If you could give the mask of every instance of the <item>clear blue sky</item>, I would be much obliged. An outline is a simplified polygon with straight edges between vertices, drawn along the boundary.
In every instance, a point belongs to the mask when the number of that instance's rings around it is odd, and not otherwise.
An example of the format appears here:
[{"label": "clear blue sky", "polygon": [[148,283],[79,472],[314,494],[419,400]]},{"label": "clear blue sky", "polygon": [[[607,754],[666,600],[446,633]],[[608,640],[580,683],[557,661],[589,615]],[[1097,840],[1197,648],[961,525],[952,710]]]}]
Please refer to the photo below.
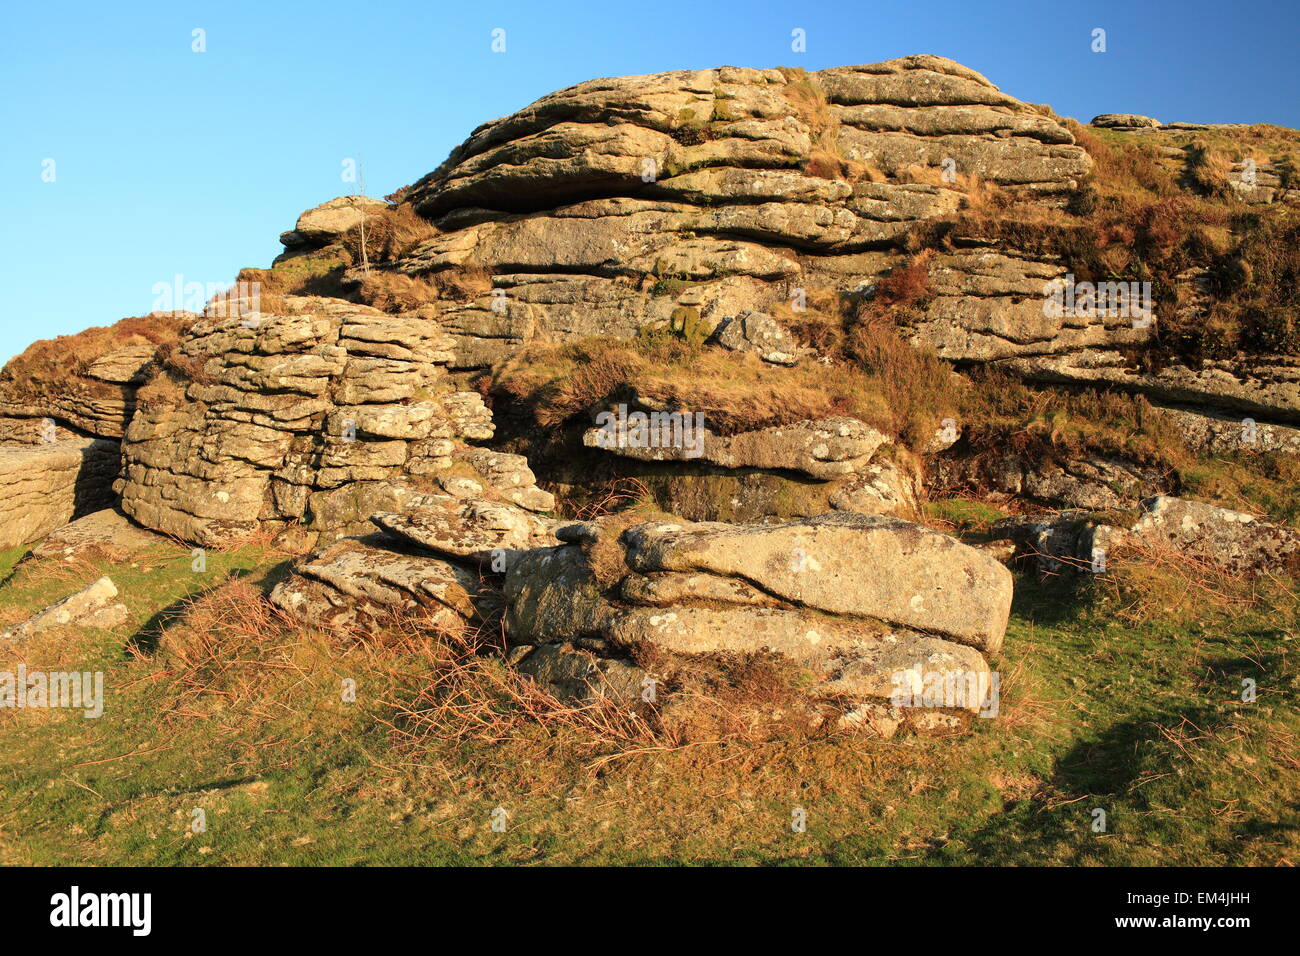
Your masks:
[{"label": "clear blue sky", "polygon": [[[1007,92],[1086,121],[1099,112],[1138,112],[1168,121],[1269,122],[1300,128],[1296,46],[1300,3],[1263,0],[1240,4],[1195,0],[1107,3],[856,0],[836,3],[709,0],[640,2],[339,2],[23,2],[8,0],[0,13],[0,184],[0,362],[30,342],[150,311],[154,285],[182,273],[187,281],[228,282],[242,266],[266,266],[280,249],[277,239],[303,209],[353,190],[339,178],[344,158],[363,158],[369,195],[381,196],[430,172],[474,126],[524,106],[547,92],[593,77],[726,65],[823,67],[877,61],[919,52],[948,56],[982,72]],[[791,52],[791,30],[806,30],[807,52]],[[1095,27],[1107,30],[1107,52],[1090,51]],[[491,52],[491,30],[506,30],[506,53]],[[206,53],[191,52],[193,29],[206,31]],[[54,159],[55,182],[41,181],[45,159]]]}]

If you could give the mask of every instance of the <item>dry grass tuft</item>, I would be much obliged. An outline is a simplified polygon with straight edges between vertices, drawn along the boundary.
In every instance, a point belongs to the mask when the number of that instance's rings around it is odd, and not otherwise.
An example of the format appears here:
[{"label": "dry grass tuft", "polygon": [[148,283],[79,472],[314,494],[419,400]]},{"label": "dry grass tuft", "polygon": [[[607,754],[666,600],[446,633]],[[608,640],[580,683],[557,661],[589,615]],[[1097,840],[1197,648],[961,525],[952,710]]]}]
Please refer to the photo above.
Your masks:
[{"label": "dry grass tuft", "polygon": [[337,694],[339,675],[350,675],[367,694],[366,717],[388,728],[400,753],[417,761],[456,749],[464,759],[491,760],[491,751],[478,751],[477,759],[461,748],[467,744],[514,745],[535,760],[580,759],[596,770],[614,760],[709,742],[770,740],[793,729],[805,734],[810,726],[799,689],[803,676],[788,663],[761,653],[680,663],[648,647],[629,648],[635,663],[658,676],[672,705],[662,712],[659,704],[629,705],[611,700],[596,688],[582,701],[564,699],[504,663],[505,638],[500,626],[449,629],[417,613],[365,621],[342,633],[321,634],[280,613],[249,581],[235,578],[199,596],[173,617],[154,655],[134,649],[140,669],[133,682],[151,684],[160,702],[162,722],[217,719],[247,736],[251,726],[288,718],[298,726],[310,724],[324,693]]},{"label": "dry grass tuft", "polygon": [[86,377],[86,372],[93,362],[110,352],[129,346],[152,345],[159,348],[173,345],[185,329],[198,318],[188,313],[153,313],[145,316],[125,318],[111,326],[90,328],[76,334],[37,341],[7,363],[0,372],[0,388],[8,402],[35,403],[54,397],[66,398],[71,392],[87,398],[111,398],[119,395],[121,386]]},{"label": "dry grass tuft", "polygon": [[653,495],[649,488],[640,480],[634,477],[620,477],[605,482],[603,487],[597,488],[592,501],[576,512],[574,519],[578,521],[592,520],[610,514],[653,500]]},{"label": "dry grass tuft", "polygon": [[445,297],[463,301],[475,299],[488,293],[493,289],[492,273],[483,265],[473,262],[468,262],[458,266],[437,273],[432,277]]},{"label": "dry grass tuft", "polygon": [[808,126],[812,143],[809,154],[803,166],[803,171],[811,176],[855,182],[861,181],[880,182],[887,178],[880,170],[871,165],[851,160],[845,156],[838,138],[839,121],[832,109],[825,91],[815,77],[797,68],[780,68],[787,81],[781,92],[798,118]]},{"label": "dry grass tuft", "polygon": [[826,718],[838,711],[832,704],[823,709],[809,701],[802,691],[807,675],[789,660],[764,651],[743,654],[698,656],[687,661],[667,659],[652,648],[635,648],[632,655],[638,663],[662,677],[662,683],[671,696],[660,716],[663,735],[678,746],[745,744],[750,746],[773,740],[797,741],[828,732],[830,723]]},{"label": "dry grass tuft", "polygon": [[357,296],[363,303],[387,312],[396,313],[413,312],[423,306],[437,303],[441,297],[440,289],[436,283],[425,277],[414,278],[397,272],[375,270],[363,277],[357,291]]},{"label": "dry grass tuft", "polygon": [[367,215],[363,227],[359,225],[343,234],[339,241],[354,263],[362,263],[362,243],[364,234],[365,255],[371,265],[392,262],[405,256],[421,243],[439,234],[438,230],[432,223],[420,216],[411,204],[399,204],[377,209]]},{"label": "dry grass tuft", "polygon": [[648,489],[641,496],[632,500],[606,499],[601,505],[622,506],[621,510],[609,511],[589,519],[595,526],[595,537],[584,541],[582,547],[590,570],[601,588],[608,591],[623,581],[632,572],[626,560],[626,550],[621,537],[627,529],[648,521],[675,521],[679,519],[656,508]]},{"label": "dry grass tuft", "polygon": [[873,382],[889,413],[886,430],[914,450],[919,450],[933,437],[940,422],[958,406],[962,387],[960,378],[932,351],[909,345],[899,334],[892,322],[869,313],[851,328],[846,349]]},{"label": "dry grass tuft", "polygon": [[[1295,591],[1295,579],[1276,572],[1266,573],[1263,578],[1234,574],[1208,561],[1199,560],[1175,549],[1144,542],[1130,542],[1107,554],[1107,570],[1104,574],[1088,575],[1088,585],[1095,598],[1105,604],[1109,612],[1131,626],[1163,620],[1201,621],[1253,607],[1271,607],[1280,619],[1294,619],[1300,608],[1300,598]],[[1086,562],[1077,562],[1079,571],[1088,571]]]},{"label": "dry grass tuft", "polygon": [[283,313],[285,296],[320,296],[346,299],[347,294],[344,284],[344,273],[352,263],[350,256],[336,245],[290,257],[275,264],[269,269],[247,268],[240,270],[231,289],[215,297],[207,306],[207,312],[229,316],[243,314],[252,308],[229,299],[230,294],[254,288],[258,296],[257,311],[263,314]]},{"label": "dry grass tuft", "polygon": [[417,756],[447,744],[523,742],[550,750],[558,739],[581,754],[611,754],[648,746],[662,747],[651,713],[630,710],[598,695],[583,704],[563,701],[502,661],[505,639],[498,626],[448,628],[419,613],[359,621],[348,630],[325,633],[306,628],[271,605],[257,585],[234,578],[192,600],[172,616],[155,654],[138,647],[131,648],[141,669],[133,681],[153,685],[164,722],[214,718],[251,740],[252,727],[287,718],[299,727],[309,726],[325,699],[339,700],[340,680],[349,676],[364,693],[366,718],[387,726],[406,754]]},{"label": "dry grass tuft", "polygon": [[159,368],[154,371],[144,385],[137,390],[135,396],[137,407],[143,410],[173,407],[184,403],[186,399],[186,390],[191,380],[188,375],[173,368]]},{"label": "dry grass tuft", "polygon": [[1186,182],[1194,189],[1205,195],[1216,196],[1225,196],[1231,193],[1230,180],[1233,169],[1233,161],[1226,153],[1202,141],[1196,141],[1186,151],[1187,155],[1185,175]]}]

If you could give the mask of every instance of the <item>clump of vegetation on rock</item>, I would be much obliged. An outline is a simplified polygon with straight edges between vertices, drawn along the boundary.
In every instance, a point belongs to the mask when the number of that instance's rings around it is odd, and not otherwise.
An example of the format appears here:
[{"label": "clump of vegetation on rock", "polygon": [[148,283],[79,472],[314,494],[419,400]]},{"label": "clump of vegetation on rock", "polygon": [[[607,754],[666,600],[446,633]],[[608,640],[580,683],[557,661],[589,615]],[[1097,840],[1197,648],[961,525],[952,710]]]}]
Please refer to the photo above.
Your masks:
[{"label": "clump of vegetation on rock", "polygon": [[439,231],[433,224],[418,214],[410,204],[395,204],[368,212],[363,223],[353,227],[343,234],[339,241],[354,263],[362,263],[362,247],[364,242],[366,257],[372,265],[395,261],[406,255],[422,242],[437,235]]},{"label": "clump of vegetation on rock", "polygon": [[826,93],[815,77],[798,68],[781,67],[781,71],[788,81],[781,92],[800,118],[809,128],[812,146],[803,166],[804,173],[826,179],[840,179],[852,182],[860,181],[879,182],[885,178],[880,171],[866,164],[852,160],[845,156],[838,137],[839,121],[831,109]]},{"label": "clump of vegetation on rock", "polygon": [[553,430],[576,418],[590,428],[591,415],[616,403],[645,399],[684,411],[704,412],[710,430],[725,434],[839,415],[851,415],[914,446],[930,439],[940,420],[956,408],[956,386],[946,365],[931,355],[911,348],[891,329],[862,323],[852,338],[857,360],[839,364],[831,375],[823,364],[809,363],[793,368],[776,368],[761,361],[756,355],[696,347],[674,336],[643,339],[639,344],[600,338],[564,344],[527,346],[493,375],[492,392],[529,410],[538,425]]},{"label": "clump of vegetation on rock", "polygon": [[[1070,120],[1066,125],[1094,160],[1094,169],[1065,204],[1065,215],[1045,204],[1004,191],[981,203],[968,203],[956,213],[921,222],[906,239],[906,248],[951,251],[977,238],[1034,255],[1057,258],[1078,281],[1149,281],[1160,321],[1141,359],[1154,367],[1171,361],[1295,351],[1300,345],[1295,289],[1300,263],[1295,206],[1276,202],[1265,212],[1252,211],[1229,183],[1235,168],[1248,155],[1285,163],[1297,140],[1294,131],[1245,128],[1235,140],[1224,137],[1185,143],[1190,154],[1186,166],[1163,155],[1158,144],[1142,136],[1084,127]],[[1196,271],[1208,272],[1211,302],[1197,303]]]}]

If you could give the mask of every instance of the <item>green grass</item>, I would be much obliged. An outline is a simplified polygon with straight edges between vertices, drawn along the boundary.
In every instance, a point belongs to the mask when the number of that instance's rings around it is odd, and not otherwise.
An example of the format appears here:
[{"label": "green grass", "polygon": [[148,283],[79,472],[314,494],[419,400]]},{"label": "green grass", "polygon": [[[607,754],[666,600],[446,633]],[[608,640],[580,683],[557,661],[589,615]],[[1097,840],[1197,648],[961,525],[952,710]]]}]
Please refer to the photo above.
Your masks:
[{"label": "green grass", "polygon": [[1300,476],[1300,460],[1288,455],[1265,455],[1239,452],[1231,455],[1202,456],[1193,463],[1180,468],[1179,476],[1187,497],[1213,502],[1232,509],[1262,514],[1272,521],[1300,528],[1300,501],[1295,492]]},{"label": "green grass", "polygon": [[958,497],[927,502],[925,506],[925,517],[940,527],[959,537],[987,537],[986,531],[993,523],[1008,516],[1007,512],[997,507],[976,499]]},{"label": "green grass", "polygon": [[[57,645],[23,652],[57,657],[63,666],[106,670],[106,712],[98,721],[61,714],[0,714],[0,864],[193,864],[711,863],[786,864],[1270,864],[1295,861],[1299,855],[1295,613],[1269,606],[1148,610],[1139,622],[1121,599],[1022,577],[1001,662],[1003,713],[957,738],[874,741],[848,736],[702,744],[616,756],[562,728],[534,725],[498,743],[402,739],[390,727],[396,701],[421,685],[418,663],[404,669],[379,652],[318,642],[293,633],[258,644],[218,647],[210,666],[185,668],[176,656],[205,635],[176,637],[178,601],[237,575],[264,589],[283,572],[283,558],[251,549],[210,555],[207,575],[191,574],[188,552],[163,547],[132,560],[139,566],[88,566],[81,577],[110,572],[134,611],[132,624],[107,635],[66,631]],[[32,610],[85,582],[52,580],[48,568],[28,561],[0,584],[0,605]],[[123,652],[128,639],[148,645],[162,609],[174,613],[159,649],[138,657]],[[349,674],[358,680],[357,703],[341,702],[338,681]],[[1259,683],[1257,703],[1239,701],[1244,676]],[[492,832],[491,813],[500,806],[509,812],[506,832]],[[1108,833],[1092,833],[1093,808],[1107,810]],[[188,831],[196,807],[207,812],[207,833]],[[793,809],[807,810],[807,833],[791,831]],[[0,581],[17,559],[0,553]],[[953,521],[966,513],[951,501],[944,512]],[[970,502],[970,521],[993,517]]]}]

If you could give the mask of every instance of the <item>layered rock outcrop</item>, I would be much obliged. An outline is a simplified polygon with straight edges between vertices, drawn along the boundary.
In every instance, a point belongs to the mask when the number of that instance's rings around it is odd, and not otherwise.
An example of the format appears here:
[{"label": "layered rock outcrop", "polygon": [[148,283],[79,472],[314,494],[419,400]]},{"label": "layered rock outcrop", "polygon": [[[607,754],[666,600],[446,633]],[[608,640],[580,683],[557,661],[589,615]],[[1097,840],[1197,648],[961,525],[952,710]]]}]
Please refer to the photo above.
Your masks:
[{"label": "layered rock outcrop", "polygon": [[[524,342],[608,335],[630,338],[643,329],[670,325],[681,310],[690,310],[707,331],[771,309],[813,288],[868,296],[877,281],[904,260],[918,226],[968,206],[974,184],[991,183],[1009,193],[1057,205],[1091,171],[1092,159],[1052,110],[1015,100],[976,72],[940,57],[912,56],[881,63],[815,72],[729,68],[594,80],[548,95],[521,111],[479,127],[440,167],[407,191],[404,198],[440,230],[390,266],[403,275],[435,280],[471,268],[490,275],[491,289],[440,301],[444,325],[454,342],[453,371],[485,370]],[[903,332],[912,342],[954,362],[995,362],[1036,381],[1115,385],[1163,400],[1208,403],[1280,420],[1294,419],[1297,386],[1290,360],[1175,362],[1152,372],[1134,357],[1153,343],[1160,315],[1143,322],[1104,310],[1057,314],[1044,307],[1047,285],[1070,276],[1062,258],[966,224],[928,264],[929,293],[919,315],[907,317]],[[1283,175],[1264,162],[1233,188],[1271,202]],[[1097,118],[1097,125],[1161,134],[1158,122],[1119,114]],[[1181,172],[1194,147],[1180,140],[1169,162]],[[780,345],[765,350],[784,364],[790,352]],[[1169,124],[1170,136],[1190,131],[1189,124]]]},{"label": "layered rock outcrop", "polygon": [[[671,701],[673,681],[633,661],[640,647],[675,660],[772,654],[810,675],[805,698],[813,717],[892,733],[903,722],[922,730],[954,726],[919,718],[920,713],[961,715],[987,710],[993,677],[988,662],[1000,649],[1010,608],[1011,576],[999,562],[940,533],[893,518],[845,514],[774,526],[649,522],[625,528],[607,521],[559,525],[505,504],[495,509],[454,508],[433,501],[405,516],[375,515],[387,538],[350,539],[330,546],[299,562],[290,578],[276,587],[271,600],[285,611],[315,625],[344,628],[414,613],[442,628],[481,624],[503,612],[511,662],[564,698],[587,699],[599,695],[626,702]],[[920,690],[946,684],[955,692],[921,700]],[[646,698],[646,687],[665,686]]]},{"label": "layered rock outcrop", "polygon": [[[684,461],[697,460],[727,468],[758,468],[797,471],[814,478],[827,479],[853,473],[870,461],[878,448],[890,441],[887,436],[858,420],[844,417],[817,421],[806,421],[727,436],[719,435],[701,426],[693,431],[669,416],[666,426],[655,413],[632,412],[641,416],[640,421],[616,428],[595,427],[583,435],[584,444],[622,456],[647,461]],[[674,427],[686,435],[672,433]]]},{"label": "layered rock outcrop", "polygon": [[1165,402],[1194,404],[1214,409],[1233,409],[1244,415],[1284,422],[1300,422],[1300,358],[1290,355],[1263,356],[1239,359],[1205,359],[1192,364],[1173,364],[1157,370],[1144,369],[1136,358],[1112,350],[1084,349],[1064,355],[1014,359],[1005,364],[1026,378],[1040,383],[1119,388],[1140,392]]},{"label": "layered rock outcrop", "polygon": [[[453,369],[485,368],[522,341],[609,334],[632,338],[642,327],[668,324],[675,309],[693,308],[710,327],[739,314],[787,300],[793,289],[823,284],[850,288],[870,282],[900,260],[899,246],[915,222],[954,211],[963,199],[957,175],[1047,196],[1070,191],[1092,163],[1051,110],[1019,102],[973,71],[937,56],[915,56],[867,66],[813,72],[727,68],[591,81],[544,97],[524,110],[481,127],[404,197],[442,231],[395,264],[403,274],[434,277],[471,265],[491,272],[494,295],[447,303],[442,321],[455,342]],[[975,310],[990,293],[978,264],[954,273],[953,300]],[[1012,298],[1020,285],[1055,273],[1043,265],[1005,258]]]},{"label": "layered rock outcrop", "polygon": [[721,435],[708,428],[703,417],[638,407],[609,414],[605,422],[582,432],[583,446],[610,456],[662,466],[641,477],[654,484],[667,510],[695,520],[747,521],[767,517],[805,517],[837,510],[916,518],[923,493],[920,460],[883,433],[853,417],[839,416]]},{"label": "layered rock outcrop", "polygon": [[[392,316],[338,300],[289,298],[261,327],[210,317],[194,327],[168,357],[169,369],[138,415],[133,406],[158,338],[101,337],[104,348],[61,377],[27,371],[0,383],[0,415],[126,440],[121,491],[125,511],[150,528],[210,543],[266,524],[301,523],[313,532],[359,533],[373,511],[402,512],[415,492],[500,486],[490,497],[545,511],[549,503],[522,464],[474,462],[459,454],[490,437],[492,424],[466,380],[509,356],[520,343],[610,335],[625,338],[679,322],[778,366],[802,360],[794,338],[771,316],[815,288],[860,302],[913,252],[917,229],[978,202],[982,185],[991,184],[1021,201],[1055,210],[1088,177],[1093,160],[1051,109],[1017,100],[974,71],[937,56],[910,56],[875,64],[819,70],[725,68],[595,80],[550,94],[518,112],[478,127],[438,168],[401,194],[402,208],[433,232],[347,281],[407,277],[427,283],[428,305]],[[1122,387],[1166,401],[1222,406],[1273,424],[1300,416],[1300,382],[1293,357],[1158,364],[1138,360],[1154,328],[1116,315],[1054,315],[1044,307],[1044,287],[1067,273],[1060,258],[965,224],[924,263],[926,295],[918,308],[897,316],[904,336],[954,362],[993,362],[1038,382]],[[788,447],[767,431],[714,437],[703,462],[738,473],[737,494],[753,471],[798,473],[828,485],[808,510],[860,508],[906,514],[917,496],[914,464],[895,457]],[[390,207],[363,196],[344,196],[306,211],[283,239],[290,253],[343,248],[357,228]],[[1091,492],[1075,501],[1054,491],[1060,477],[1006,467],[1008,491],[1089,507],[1106,505],[1119,468],[1124,497],[1167,490],[1120,462],[1083,462]],[[1117,114],[1095,122],[1150,137],[1184,137],[1191,127]]]},{"label": "layered rock outcrop", "polygon": [[433,627],[456,628],[482,620],[476,602],[492,592],[481,584],[479,572],[459,563],[428,556],[394,551],[356,539],[346,539],[321,550],[296,565],[292,576],[272,590],[271,601],[281,610],[313,626],[339,630],[382,621],[393,615],[419,615]]},{"label": "layered rock outcrop", "polygon": [[38,342],[8,363],[0,373],[0,442],[6,433],[29,431],[47,419],[76,434],[120,440],[134,412],[136,393],[153,367],[159,348],[174,342],[181,329],[199,317],[193,313],[169,312],[122,320],[113,326],[89,329],[78,334]]},{"label": "layered rock outcrop", "polygon": [[[486,462],[448,455],[487,438],[437,426],[439,400],[479,407],[464,383],[529,343],[612,335],[630,340],[652,329],[681,327],[724,348],[751,351],[777,369],[810,358],[773,315],[814,288],[856,301],[870,300],[879,281],[908,259],[917,228],[978,201],[980,184],[993,184],[1033,206],[1058,207],[1091,170],[1091,158],[1052,110],[1016,100],[968,68],[935,56],[811,72],[728,68],[595,80],[562,90],[474,131],[437,169],[401,194],[405,209],[428,217],[433,235],[349,278],[358,284],[391,275],[428,283],[429,305],[386,318],[337,301],[292,299],[291,312],[318,311],[330,329],[297,343],[253,342],[254,330],[192,334],[178,354],[209,368],[174,408],[141,412],[127,443],[124,506],[138,521],[198,540],[214,540],[269,522],[355,535],[373,512],[407,510],[415,493],[497,487],[494,497],[541,511],[549,505],[523,461],[523,485]],[[1153,364],[1140,358],[1159,325],[1103,312],[1052,313],[1044,290],[1068,274],[1061,259],[963,224],[946,247],[923,258],[926,294],[919,308],[896,314],[903,337],[956,363],[994,363],[1040,383],[1118,387],[1165,401],[1219,406],[1274,423],[1300,415],[1300,387],[1292,359]],[[592,431],[587,446],[683,473],[676,499],[711,498],[692,514],[733,520],[840,510],[915,516],[922,468],[899,449],[879,455],[828,419],[703,438],[704,449],[599,445]],[[1103,455],[1067,462],[1022,461],[1012,453],[978,462],[984,487],[1066,507],[1109,508],[1173,490],[1166,476],[1136,462]],[[339,247],[383,204],[349,195],[306,211],[284,241],[290,252]],[[1099,124],[1159,132],[1138,117],[1099,118]],[[347,314],[384,330],[349,339]],[[966,481],[943,464],[941,486]],[[445,394],[435,402],[422,394],[436,381]],[[343,440],[348,420],[357,428],[358,442]]]},{"label": "layered rock outcrop", "polygon": [[[1208,316],[1212,286],[1250,277],[1247,261],[1167,275],[1172,315],[1048,308],[1049,289],[1072,277],[1061,231],[1083,228],[1093,159],[1051,108],[1021,102],[952,60],[927,55],[809,73],[739,67],[590,80],[478,128],[395,205],[346,195],[304,212],[283,238],[263,313],[172,317],[166,333],[137,339],[129,328],[85,340],[75,362],[48,343],[0,375],[0,545],[22,544],[106,503],[106,481],[117,471],[123,513],[147,528],[203,545],[286,531],[284,541],[317,548],[277,585],[270,599],[309,625],[347,630],[415,614],[432,627],[505,629],[508,661],[567,697],[635,702],[697,662],[767,654],[799,671],[803,701],[838,723],[892,732],[914,709],[957,716],[982,711],[1010,612],[1011,578],[997,544],[979,549],[897,517],[919,517],[927,464],[934,487],[955,492],[964,486],[1090,513],[1151,499],[1143,517],[1012,520],[996,530],[1056,565],[1091,566],[1096,552],[1131,543],[1176,550],[1232,572],[1293,565],[1300,550],[1294,531],[1210,506],[1159,496],[1177,489],[1168,470],[1133,455],[1017,435],[997,449],[963,444],[953,420],[929,443],[926,428],[901,413],[961,377],[902,339],[965,370],[986,363],[1047,386],[1120,389],[1195,407],[1167,411],[1205,450],[1295,450],[1300,368],[1293,354],[1191,359],[1161,348],[1161,322]],[[581,473],[592,461],[645,467],[630,478],[667,478],[688,519],[628,521],[637,510],[581,523],[551,518],[556,498],[540,486],[521,445],[498,441],[482,372],[499,371],[522,345],[616,339],[630,369],[677,348],[712,357],[679,367],[661,394],[587,355],[589,368],[563,365],[547,386]],[[690,415],[685,368],[746,370],[710,407],[723,412],[733,397],[747,413],[714,428]],[[623,399],[652,429],[662,414],[679,430],[668,442],[648,440],[633,428],[587,430],[586,415]],[[1135,115],[1100,116],[1080,138],[1183,136],[1189,128]],[[1287,196],[1290,174],[1279,163],[1221,194],[1259,206]],[[111,516],[47,541],[45,554],[62,556],[112,540],[122,530]],[[599,513],[609,502],[643,497],[548,473],[598,496],[591,509],[566,501],[567,514]],[[1205,158],[1180,140],[1153,155],[1180,168]],[[935,683],[980,689],[915,705],[914,692]],[[853,387],[827,398],[819,380],[853,365]]]},{"label": "layered rock outcrop", "polygon": [[1169,406],[1160,410],[1177,428],[1189,448],[1201,453],[1228,453],[1246,451],[1300,455],[1300,427],[1258,422],[1248,416],[1227,414],[1210,409]]},{"label": "layered rock outcrop", "polygon": [[456,391],[445,377],[449,342],[434,318],[394,315],[336,300],[290,297],[283,314],[199,322],[180,340],[177,355],[194,370],[191,379],[160,387],[133,419],[122,448],[126,471],[120,485],[124,511],[145,526],[203,544],[216,544],[258,529],[299,523],[311,534],[364,531],[374,511],[400,511],[418,492],[441,486],[452,493],[490,494],[491,480],[468,463],[472,459],[505,484],[502,493],[542,511],[553,506],[548,496],[534,488],[526,464],[505,455],[498,460],[466,457],[467,443],[492,437],[491,416],[476,393]]}]

